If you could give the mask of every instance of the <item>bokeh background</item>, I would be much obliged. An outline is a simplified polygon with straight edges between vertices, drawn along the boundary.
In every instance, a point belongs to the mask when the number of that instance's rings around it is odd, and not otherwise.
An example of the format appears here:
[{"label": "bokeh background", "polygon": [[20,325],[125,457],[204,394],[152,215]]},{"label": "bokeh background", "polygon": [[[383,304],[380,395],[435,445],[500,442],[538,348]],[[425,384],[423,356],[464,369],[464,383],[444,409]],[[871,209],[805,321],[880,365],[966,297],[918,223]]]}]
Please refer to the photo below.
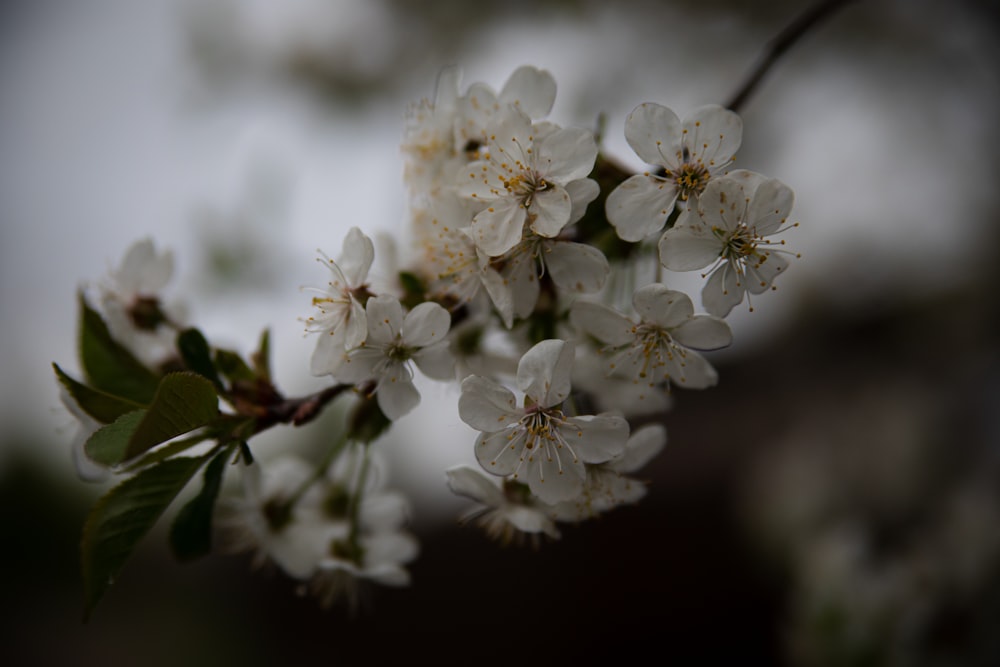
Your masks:
[{"label": "bokeh background", "polygon": [[[998,160],[1000,7],[991,0],[862,0],[848,3],[804,38],[776,65],[744,108],[744,142],[736,164],[780,178],[795,190],[797,229],[786,238],[803,256],[771,293],[731,317],[737,343],[714,356],[722,382],[710,391],[680,393],[665,420],[671,442],[645,473],[652,485],[643,502],[576,528],[538,550],[499,547],[454,519],[466,505],[444,488],[444,467],[471,460],[471,434],[456,416],[454,390],[428,386],[422,408],[379,445],[392,462],[391,483],[413,496],[413,528],[423,544],[410,590],[378,590],[361,617],[321,610],[278,573],[251,572],[245,558],[216,556],[185,566],[171,561],[161,525],[146,541],[85,626],[76,547],[86,510],[104,489],[76,481],[67,449],[76,426],[60,404],[51,362],[75,372],[76,289],[103,276],[133,240],[148,236],[177,256],[177,277],[169,289],[213,342],[249,352],[263,326],[272,330],[278,384],[291,395],[323,386],[307,372],[312,345],[298,321],[310,308],[299,288],[326,280],[313,258],[318,247],[335,256],[350,225],[401,237],[407,220],[399,147],[406,104],[432,94],[438,70],[458,63],[465,77],[497,86],[521,63],[549,69],[560,85],[552,120],[591,127],[604,115],[606,152],[638,170],[622,135],[623,119],[638,102],[655,101],[683,112],[731,97],[768,41],[810,2],[533,0],[529,1],[271,0],[6,0],[0,4],[0,509],[4,602],[0,654],[6,664],[152,665],[243,664],[589,664],[646,660],[661,664],[888,665],[996,665],[1000,658],[1000,362],[998,354],[1000,203]],[[258,445],[266,454],[323,440],[322,422],[309,433],[283,433]],[[698,294],[693,276],[670,276],[671,285]]]}]

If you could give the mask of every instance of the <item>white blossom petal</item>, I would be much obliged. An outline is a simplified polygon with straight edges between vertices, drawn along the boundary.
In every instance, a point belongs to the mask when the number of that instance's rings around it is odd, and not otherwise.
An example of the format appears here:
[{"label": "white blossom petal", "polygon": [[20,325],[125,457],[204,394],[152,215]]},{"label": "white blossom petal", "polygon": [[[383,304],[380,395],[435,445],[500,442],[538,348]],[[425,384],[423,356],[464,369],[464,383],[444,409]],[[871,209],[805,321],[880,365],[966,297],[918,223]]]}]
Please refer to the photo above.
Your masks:
[{"label": "white blossom petal", "polygon": [[470,227],[470,234],[477,247],[489,256],[494,257],[502,255],[518,244],[522,240],[524,224],[527,216],[527,211],[519,200],[511,198],[505,198],[498,200],[475,216]]},{"label": "white blossom petal", "polygon": [[501,488],[490,479],[478,471],[466,465],[457,465],[446,470],[448,488],[454,493],[491,507],[497,507],[504,503],[505,499]]},{"label": "white blossom petal", "polygon": [[551,184],[546,190],[534,193],[529,211],[531,229],[541,236],[548,237],[556,237],[568,223],[572,209],[572,203],[569,195],[563,187],[557,184]]},{"label": "white blossom petal", "polygon": [[598,150],[592,131],[581,128],[562,128],[548,135],[537,146],[538,155],[537,168],[548,181],[563,183],[585,178],[592,172]]},{"label": "white blossom petal", "polygon": [[647,163],[673,168],[680,163],[682,158],[681,123],[676,114],[668,108],[654,103],[643,103],[636,107],[628,116],[625,123],[625,134],[627,142],[641,159]]},{"label": "white blossom petal", "polygon": [[458,405],[459,415],[463,422],[477,430],[488,432],[500,431],[509,424],[517,422],[522,413],[517,408],[515,396],[511,391],[491,380],[480,376],[472,375],[463,380]]},{"label": "white blossom petal", "polygon": [[517,385],[530,399],[544,408],[551,407],[563,402],[569,395],[571,387],[570,383],[574,352],[574,344],[558,339],[550,339],[539,342],[525,353],[518,364]]},{"label": "white blossom petal", "polygon": [[388,419],[394,421],[412,411],[420,403],[420,396],[412,381],[411,375],[403,364],[395,364],[398,368],[382,376],[377,388],[376,396],[379,407]]},{"label": "white blossom petal", "polygon": [[583,462],[590,463],[603,463],[620,454],[624,450],[629,434],[629,423],[624,419],[616,415],[601,414],[574,417],[567,419],[567,441]]},{"label": "white blossom petal", "polygon": [[526,472],[526,480],[532,493],[545,503],[552,504],[569,500],[578,496],[582,491],[586,472],[583,463],[578,461],[574,462],[567,452],[560,462],[554,458],[548,459],[541,451],[537,455],[536,465],[528,466]]},{"label": "white blossom petal", "polygon": [[651,423],[643,426],[632,433],[627,442],[623,453],[609,462],[608,467],[620,473],[627,473],[636,472],[656,456],[663,448],[667,441],[667,434],[666,429],[662,424]]},{"label": "white blossom petal", "polygon": [[384,345],[395,340],[403,325],[403,311],[400,302],[390,295],[383,294],[375,297],[369,298],[366,307],[367,322],[369,331],[368,336],[373,343]]},{"label": "white blossom petal", "polygon": [[722,242],[703,225],[681,226],[677,225],[663,233],[658,245],[660,260],[664,267],[673,271],[689,271],[704,268],[719,258],[724,248]]},{"label": "white blossom petal", "polygon": [[424,347],[444,340],[450,326],[451,318],[447,311],[437,303],[431,302],[424,302],[419,304],[407,313],[403,321],[400,333],[402,341],[405,345],[413,347]]},{"label": "white blossom petal", "polygon": [[699,350],[713,350],[726,347],[732,343],[732,332],[728,323],[724,320],[714,316],[700,315],[692,317],[672,330],[671,334],[675,341],[686,347]]},{"label": "white blossom petal", "polygon": [[603,343],[616,347],[628,344],[634,340],[634,335],[633,331],[635,324],[628,318],[609,307],[602,304],[578,300],[572,304],[570,314],[571,320],[576,327],[595,337]]},{"label": "white blossom petal", "polygon": [[572,203],[572,208],[569,219],[568,224],[574,223],[580,220],[584,215],[589,204],[597,198],[600,192],[600,188],[598,184],[595,180],[588,178],[582,178],[566,183],[565,188],[571,199]]},{"label": "white blossom petal", "polygon": [[531,118],[536,119],[546,117],[553,106],[556,94],[556,83],[553,77],[548,71],[529,66],[521,66],[512,73],[499,94],[499,102],[503,104],[512,104],[517,107]]},{"label": "white blossom petal", "polygon": [[590,245],[566,241],[545,243],[543,250],[543,255],[549,274],[554,282],[559,288],[574,292],[591,293],[599,291],[603,286],[610,272],[609,263],[601,251]]},{"label": "white blossom petal", "polygon": [[361,232],[359,228],[355,226],[350,229],[344,240],[342,253],[337,263],[349,285],[356,287],[361,285],[366,281],[374,256],[374,245],[371,239]]},{"label": "white blossom petal", "polygon": [[637,174],[628,178],[610,193],[605,204],[607,219],[614,227],[619,237],[627,242],[637,242],[662,229],[668,216],[672,211],[678,194],[675,183],[644,174]]},{"label": "white blossom petal", "polygon": [[633,305],[642,320],[664,329],[672,329],[693,315],[694,309],[690,298],[682,292],[671,290],[661,283],[653,283],[636,290],[633,296]]},{"label": "white blossom petal", "polygon": [[731,161],[741,144],[742,136],[742,120],[737,114],[718,105],[706,105],[695,110],[685,118],[683,124],[684,142],[689,148],[692,159],[702,161],[706,167],[720,169]]},{"label": "white blossom petal", "polygon": [[739,282],[737,273],[728,263],[724,263],[712,272],[702,291],[702,301],[705,308],[710,314],[719,317],[724,317],[729,314],[733,307],[743,301],[744,289]]},{"label": "white blossom petal", "polygon": [[424,375],[434,379],[443,380],[454,380],[455,368],[455,360],[450,351],[450,341],[442,340],[422,348],[413,353],[413,360]]}]

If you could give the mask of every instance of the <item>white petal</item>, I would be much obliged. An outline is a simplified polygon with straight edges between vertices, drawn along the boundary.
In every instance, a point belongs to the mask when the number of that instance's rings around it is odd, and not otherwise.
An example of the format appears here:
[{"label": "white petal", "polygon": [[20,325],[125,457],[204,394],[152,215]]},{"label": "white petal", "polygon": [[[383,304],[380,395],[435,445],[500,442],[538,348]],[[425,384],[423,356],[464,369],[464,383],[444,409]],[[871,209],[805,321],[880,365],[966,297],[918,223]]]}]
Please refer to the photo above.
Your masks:
[{"label": "white petal", "polygon": [[768,289],[776,276],[785,272],[789,264],[787,258],[782,254],[766,250],[757,252],[756,261],[746,258],[753,263],[747,265],[746,289],[753,294],[760,294]]},{"label": "white petal", "polygon": [[531,315],[537,302],[540,291],[538,275],[538,268],[532,245],[526,243],[510,252],[505,259],[506,263],[502,275],[511,295],[513,316],[519,318],[525,318]]},{"label": "white petal", "polygon": [[374,258],[374,246],[372,240],[368,237],[357,227],[352,227],[344,239],[342,253],[337,262],[349,285],[353,287],[358,287],[364,284]]},{"label": "white petal", "polygon": [[395,341],[402,327],[403,321],[403,311],[400,302],[390,295],[385,294],[369,298],[366,307],[366,313],[368,328],[368,334],[372,342],[383,345]]},{"label": "white petal", "polygon": [[674,112],[668,108],[654,103],[644,103],[635,108],[625,120],[625,136],[629,144],[641,159],[648,163],[672,168],[679,164],[682,158],[681,129],[680,121]]},{"label": "white petal", "polygon": [[571,320],[576,327],[595,337],[603,343],[616,347],[629,344],[636,338],[633,332],[635,324],[628,318],[609,307],[602,304],[577,300],[572,304],[570,314]]},{"label": "white petal", "polygon": [[637,471],[658,454],[666,444],[667,438],[666,428],[662,424],[651,423],[643,426],[632,433],[627,442],[624,452],[620,456],[615,458],[608,464],[611,469],[624,473]]},{"label": "white petal", "polygon": [[699,199],[698,206],[698,213],[707,229],[717,228],[730,232],[736,230],[740,224],[744,221],[748,202],[748,195],[739,180],[726,177],[722,177],[713,180],[708,184]]},{"label": "white petal", "polygon": [[786,221],[791,211],[794,200],[794,193],[790,188],[776,179],[767,179],[755,189],[747,214],[747,224],[754,229],[755,233],[760,236],[767,236],[779,230]]},{"label": "white petal", "polygon": [[[420,396],[418,391],[414,386],[408,373],[398,371],[390,373],[379,382],[376,395],[378,405],[387,418],[394,421],[407,414],[415,408],[420,402]],[[406,368],[399,364],[395,364],[401,368]]]},{"label": "white petal", "polygon": [[678,226],[665,231],[658,244],[660,260],[664,267],[673,271],[689,271],[704,268],[719,258],[725,246],[705,225]]},{"label": "white petal", "polygon": [[366,340],[368,334],[367,319],[365,308],[357,300],[352,297],[349,307],[349,313],[346,322],[343,339],[343,349],[348,350],[358,347]]},{"label": "white petal", "polygon": [[653,283],[636,290],[633,296],[633,305],[643,322],[651,323],[665,329],[670,329],[682,323],[693,314],[694,308],[690,298],[682,292],[671,290],[661,283]]},{"label": "white petal", "polygon": [[537,158],[536,167],[547,181],[563,184],[587,177],[593,169],[598,150],[592,131],[581,128],[564,128],[550,134],[537,146]]},{"label": "white petal", "polygon": [[531,217],[530,225],[532,230],[544,237],[554,237],[559,234],[569,221],[572,208],[570,196],[562,186],[554,184],[547,189],[534,194],[528,211]]},{"label": "white petal", "polygon": [[173,267],[173,257],[171,252],[167,251],[159,255],[156,254],[153,242],[149,239],[142,239],[132,244],[128,249],[123,259],[119,271],[113,276],[123,290],[137,294],[148,295],[155,295],[166,285],[172,275]]},{"label": "white petal", "polygon": [[707,105],[697,109],[685,118],[683,125],[684,143],[688,146],[693,160],[700,160],[707,167],[721,169],[732,160],[741,143],[742,135],[742,120],[737,114],[718,105]]},{"label": "white petal", "polygon": [[627,179],[610,193],[605,204],[606,214],[609,222],[614,226],[619,237],[626,241],[637,242],[662,229],[675,204],[677,193],[674,183],[643,174],[636,174]]},{"label": "white petal", "polygon": [[702,291],[702,301],[705,308],[709,313],[718,317],[726,317],[735,305],[743,301],[744,289],[739,283],[737,274],[727,261],[713,271]]},{"label": "white petal", "polygon": [[571,181],[565,185],[565,189],[570,196],[572,203],[572,209],[568,223],[571,224],[580,220],[584,215],[588,205],[598,197],[600,190],[598,183],[594,180],[589,178],[584,178]]},{"label": "white petal", "polygon": [[358,383],[375,378],[377,366],[385,360],[385,351],[378,347],[372,347],[364,345],[349,352],[344,353],[340,363],[335,366],[331,373],[338,380],[348,383]]},{"label": "white petal", "polygon": [[682,360],[680,370],[671,370],[672,381],[683,387],[691,389],[702,389],[717,385],[718,379],[718,374],[708,361],[697,352],[689,350]]},{"label": "white petal", "polygon": [[467,424],[477,430],[488,432],[500,431],[509,424],[517,422],[522,414],[517,408],[515,396],[511,391],[491,380],[480,376],[473,375],[466,378],[461,385],[461,395],[458,403],[459,417]]},{"label": "white petal", "polygon": [[321,332],[317,340],[316,347],[311,358],[310,367],[311,374],[315,376],[335,375],[338,369],[345,359],[346,354],[344,342],[344,328],[330,332]]},{"label": "white petal", "polygon": [[496,475],[505,476],[514,473],[522,463],[521,457],[524,446],[524,429],[506,429],[491,433],[481,433],[475,444],[475,453],[477,460],[486,472]]},{"label": "white petal", "polygon": [[556,285],[562,289],[575,292],[590,293],[599,291],[603,286],[610,272],[609,263],[601,251],[590,245],[566,241],[546,242],[543,247],[543,257],[549,273]]},{"label": "white petal", "polygon": [[580,462],[574,463],[569,455],[564,459],[561,466],[554,458],[550,460],[540,453],[533,463],[527,467],[526,474],[527,482],[532,493],[546,504],[553,504],[570,500],[579,496],[582,491],[585,477],[585,466]]},{"label": "white petal", "polygon": [[531,119],[523,112],[516,107],[509,105],[502,107],[495,115],[489,127],[489,147],[491,159],[495,164],[522,165],[531,165],[532,161],[527,149],[533,149],[533,136]]},{"label": "white petal", "polygon": [[683,346],[699,350],[713,350],[722,348],[732,344],[732,332],[730,326],[723,319],[708,315],[699,315],[692,317],[671,331],[672,337]]},{"label": "white petal", "polygon": [[423,374],[431,378],[441,380],[453,380],[455,373],[455,360],[450,351],[450,341],[444,340],[422,348],[413,354],[414,361]]},{"label": "white petal", "polygon": [[366,493],[359,508],[359,518],[364,530],[377,531],[388,531],[398,529],[407,519],[410,512],[409,503],[403,494],[391,493]]},{"label": "white petal", "polygon": [[521,241],[527,212],[519,200],[509,197],[498,200],[475,216],[469,229],[472,238],[478,248],[491,257],[497,257],[510,250]]},{"label": "white petal", "polygon": [[550,339],[539,342],[525,353],[518,364],[517,385],[531,400],[545,408],[551,407],[563,402],[569,395],[571,386],[570,382],[574,353],[574,344],[558,339]]},{"label": "white petal", "polygon": [[490,507],[498,507],[505,502],[503,493],[499,486],[489,477],[467,465],[458,465],[446,470],[448,488],[454,493],[481,503]]},{"label": "white petal", "polygon": [[548,71],[529,66],[521,66],[511,74],[500,93],[499,101],[504,104],[512,104],[516,106],[533,119],[543,118],[551,111],[556,95],[556,83],[553,77]]},{"label": "white petal", "polygon": [[506,328],[511,328],[513,321],[513,295],[510,287],[502,276],[492,268],[487,267],[483,271],[481,279],[490,299]]},{"label": "white petal", "polygon": [[407,346],[416,347],[423,347],[444,340],[450,327],[451,318],[447,311],[437,303],[431,302],[425,302],[417,305],[405,316],[401,329],[401,339]]},{"label": "white petal", "polygon": [[566,440],[583,462],[590,463],[602,463],[622,453],[629,435],[629,423],[624,419],[615,415],[601,414],[603,415],[591,415],[568,418],[566,426],[560,429]]}]

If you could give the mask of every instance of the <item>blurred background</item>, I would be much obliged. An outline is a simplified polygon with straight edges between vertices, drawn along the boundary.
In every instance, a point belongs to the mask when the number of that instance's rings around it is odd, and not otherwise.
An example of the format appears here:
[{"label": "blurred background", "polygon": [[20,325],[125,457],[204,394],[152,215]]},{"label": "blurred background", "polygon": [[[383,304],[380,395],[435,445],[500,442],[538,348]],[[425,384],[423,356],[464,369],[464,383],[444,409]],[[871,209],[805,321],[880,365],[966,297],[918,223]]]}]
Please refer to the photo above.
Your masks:
[{"label": "blurred background", "polygon": [[[996,665],[1000,654],[1000,376],[996,249],[1000,246],[998,4],[991,0],[862,0],[847,4],[791,49],[743,107],[744,142],[735,164],[782,179],[797,192],[789,245],[803,254],[777,289],[731,317],[736,343],[713,357],[722,380],[712,391],[679,393],[668,415],[669,447],[643,472],[652,484],[643,502],[565,531],[562,540],[537,550],[500,547],[454,519],[466,505],[445,488],[443,468],[471,460],[471,433],[456,416],[456,389],[428,385],[421,409],[379,444],[393,463],[389,483],[413,496],[413,529],[423,543],[410,590],[376,590],[369,613],[353,620],[342,610],[323,611],[278,574],[251,572],[247,559],[213,556],[188,566],[173,563],[159,525],[85,626],[76,547],[86,511],[104,489],[76,481],[68,450],[76,424],[60,404],[51,362],[75,374],[76,289],[105,275],[132,241],[147,236],[175,252],[177,269],[167,295],[185,301],[192,321],[215,343],[249,353],[263,327],[271,327],[278,386],[293,395],[324,385],[307,373],[314,340],[302,334],[309,303],[300,286],[324,284],[315,249],[336,256],[349,226],[400,236],[407,219],[399,144],[406,104],[431,95],[441,67],[459,64],[466,84],[483,80],[498,89],[517,66],[528,63],[551,71],[560,87],[551,120],[590,127],[606,116],[605,151],[636,170],[642,167],[622,137],[623,119],[641,101],[659,102],[680,113],[732,97],[767,42],[810,2],[532,0],[415,2],[404,0],[90,0],[6,0],[0,4],[0,482],[5,589],[0,651],[6,664],[391,664],[597,663],[603,661],[799,665]],[[261,441],[264,452],[323,438],[321,426]],[[697,276],[670,276],[670,285],[697,295]]]}]

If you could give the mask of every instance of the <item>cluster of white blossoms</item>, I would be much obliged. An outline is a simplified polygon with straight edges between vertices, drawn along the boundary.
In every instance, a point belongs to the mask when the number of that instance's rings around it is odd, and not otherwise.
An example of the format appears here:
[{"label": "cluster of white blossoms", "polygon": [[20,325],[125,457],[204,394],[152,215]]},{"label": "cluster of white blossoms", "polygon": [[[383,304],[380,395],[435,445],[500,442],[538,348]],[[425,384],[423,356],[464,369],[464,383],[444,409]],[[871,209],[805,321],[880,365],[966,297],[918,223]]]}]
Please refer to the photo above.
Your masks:
[{"label": "cluster of white blossoms", "polygon": [[[734,112],[710,104],[681,119],[658,104],[641,104],[626,118],[625,137],[651,171],[632,175],[603,154],[591,129],[561,127],[547,118],[555,100],[556,84],[549,72],[525,65],[514,72],[499,92],[480,82],[461,92],[458,69],[442,72],[435,99],[416,104],[408,115],[402,147],[410,212],[408,253],[383,286],[369,280],[376,246],[360,228],[350,228],[335,260],[320,252],[330,280],[315,292],[305,330],[318,338],[309,366],[314,376],[331,378],[329,388],[300,399],[285,399],[273,384],[266,359],[267,337],[249,364],[230,351],[211,348],[198,330],[181,328],[161,307],[158,293],[170,275],[171,259],[143,241],[132,248],[100,296],[111,337],[94,320],[83,328],[100,353],[84,360],[91,389],[58,372],[70,406],[84,424],[75,451],[82,475],[94,478],[102,470],[87,458],[94,453],[115,465],[173,437],[204,427],[200,434],[139,461],[153,466],[203,439],[218,442],[209,455],[243,461],[242,497],[219,501],[218,514],[232,550],[253,552],[257,561],[274,564],[327,603],[341,596],[356,600],[359,581],[403,586],[410,578],[404,566],[417,554],[416,541],[405,530],[406,502],[379,487],[384,477],[370,461],[373,441],[421,403],[415,373],[459,385],[458,415],[479,434],[467,443],[481,470],[461,464],[445,472],[450,490],[477,503],[464,518],[477,518],[490,535],[507,542],[560,536],[557,524],[579,522],[640,499],[647,491],[639,470],[659,453],[668,439],[662,421],[674,388],[707,389],[719,379],[706,354],[729,345],[733,334],[724,318],[746,298],[767,291],[790,264],[780,235],[787,227],[793,192],[781,182],[747,170],[728,171],[741,142],[742,122]],[[247,439],[279,423],[302,425],[338,396],[352,396],[353,407],[324,460],[315,466],[285,455],[263,460],[250,454]],[[669,271],[705,270],[700,314],[690,296],[669,286]],[[180,384],[206,398],[172,403],[155,398]],[[213,466],[204,479],[209,505],[224,469]],[[176,345],[166,366],[149,356],[163,346]],[[169,469],[195,471],[203,459],[187,458]],[[110,338],[141,349],[134,360]],[[127,501],[138,482],[114,492]],[[137,373],[141,382],[119,382],[117,376]],[[198,521],[200,504],[183,519]],[[217,398],[234,412],[216,411]]]},{"label": "cluster of white blossoms", "polygon": [[[420,398],[411,380],[415,367],[431,378],[461,381],[459,416],[480,434],[472,448],[484,473],[462,465],[447,471],[450,489],[480,504],[472,510],[491,534],[507,541],[526,535],[559,535],[555,522],[583,520],[643,496],[645,484],[628,476],[654,456],[667,440],[663,426],[640,429],[630,436],[630,419],[667,409],[671,387],[702,389],[715,385],[718,374],[702,353],[730,345],[733,335],[724,318],[747,294],[761,294],[788,265],[781,242],[771,238],[787,227],[792,191],[780,182],[749,171],[728,171],[742,138],[742,122],[737,114],[715,105],[703,106],[681,120],[669,108],[641,103],[626,119],[625,138],[653,171],[613,179],[602,206],[589,207],[609,184],[596,180],[600,149],[591,130],[563,127],[548,119],[557,87],[550,73],[527,65],[516,70],[499,92],[480,82],[462,92],[457,68],[442,72],[434,101],[422,100],[409,112],[403,144],[414,248],[396,294],[375,294],[364,279],[372,260],[371,242],[356,228],[349,232],[340,260],[328,263],[335,277],[314,303],[318,312],[307,320],[307,330],[321,333],[311,369],[375,395],[385,416],[392,421],[414,409]],[[707,269],[702,301],[707,313],[697,315],[691,297],[662,283],[663,272]],[[612,271],[629,273],[633,287],[624,304],[605,286]],[[657,256],[656,281],[637,284],[645,257]],[[582,411],[587,405],[606,410],[593,415]]]}]

